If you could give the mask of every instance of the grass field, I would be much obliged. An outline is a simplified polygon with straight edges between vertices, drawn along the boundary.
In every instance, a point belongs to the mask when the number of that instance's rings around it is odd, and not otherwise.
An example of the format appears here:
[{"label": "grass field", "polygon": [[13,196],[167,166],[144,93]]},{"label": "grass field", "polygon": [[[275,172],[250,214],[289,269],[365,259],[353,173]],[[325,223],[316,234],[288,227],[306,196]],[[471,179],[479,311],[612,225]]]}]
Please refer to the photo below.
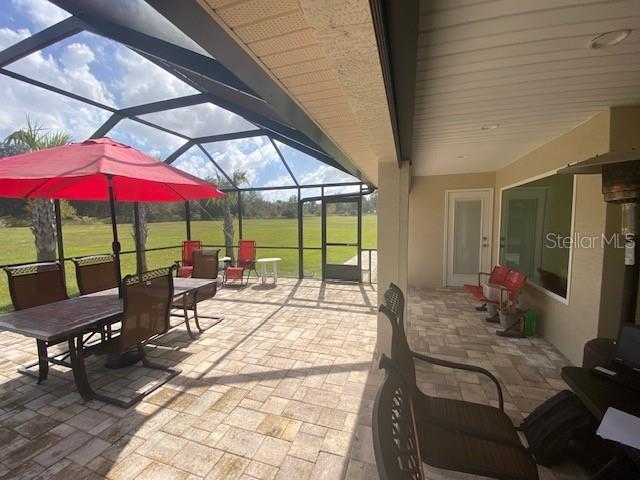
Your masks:
[{"label": "grass field", "polygon": [[[243,238],[256,240],[258,247],[257,258],[274,257],[282,258],[280,270],[284,276],[298,277],[298,250],[265,249],[260,246],[289,247],[298,247],[297,219],[243,219]],[[111,252],[111,224],[92,224],[88,225],[68,225],[63,227],[65,257],[80,256]],[[34,261],[36,257],[33,236],[28,227],[1,228],[2,242],[5,247],[0,253],[0,265]],[[150,223],[147,248],[153,248],[179,245],[186,237],[185,222]],[[331,216],[327,218],[327,242],[356,242],[355,217]],[[200,239],[206,244],[223,245],[222,221],[192,221],[192,239]],[[321,217],[303,217],[303,235],[305,248],[321,246]],[[146,253],[148,268],[167,266],[180,258],[181,252],[179,248]],[[373,215],[364,215],[362,229],[362,248],[376,248],[377,217]],[[321,269],[321,253],[319,249],[304,251],[304,274],[319,276]],[[328,260],[334,263],[344,263],[356,254],[355,248],[343,247],[329,247]],[[121,224],[118,229],[123,251],[134,250],[134,243],[131,224]],[[5,274],[0,279],[0,311],[8,309],[10,302]],[[68,290],[71,295],[78,292],[72,262],[66,263]],[[122,255],[122,275],[135,272],[135,254]],[[236,224],[236,238],[239,229]]]}]

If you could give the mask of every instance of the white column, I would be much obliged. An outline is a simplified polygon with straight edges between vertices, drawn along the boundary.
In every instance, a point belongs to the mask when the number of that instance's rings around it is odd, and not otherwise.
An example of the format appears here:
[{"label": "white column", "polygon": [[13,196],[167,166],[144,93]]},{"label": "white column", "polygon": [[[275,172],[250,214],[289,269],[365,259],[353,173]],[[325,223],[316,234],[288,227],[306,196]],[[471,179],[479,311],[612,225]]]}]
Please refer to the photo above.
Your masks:
[{"label": "white column", "polygon": [[[379,163],[378,226],[378,303],[381,303],[383,293],[391,281],[399,286],[408,298],[408,219],[410,178],[410,165],[405,162],[401,168],[394,162]],[[378,322],[377,354],[390,354],[391,328],[386,317],[379,313]]]}]

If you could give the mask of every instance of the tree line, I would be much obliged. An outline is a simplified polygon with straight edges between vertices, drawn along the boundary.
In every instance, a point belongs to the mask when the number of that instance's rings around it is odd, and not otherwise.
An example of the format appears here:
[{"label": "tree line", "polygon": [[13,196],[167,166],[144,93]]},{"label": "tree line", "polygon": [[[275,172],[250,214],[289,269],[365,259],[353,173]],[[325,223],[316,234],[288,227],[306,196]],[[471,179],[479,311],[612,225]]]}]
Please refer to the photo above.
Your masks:
[{"label": "tree line", "polygon": [[[285,199],[271,199],[258,192],[242,192],[241,197],[243,218],[297,218],[297,194]],[[69,223],[94,223],[98,221],[109,221],[109,202],[83,201],[61,201],[62,219]],[[225,205],[227,202],[232,216],[237,217],[238,213],[237,194],[231,193],[228,200],[214,199],[191,202],[191,220],[224,219]],[[0,199],[0,218],[4,219],[4,226],[30,226],[31,215],[30,202],[20,199]],[[181,203],[149,203],[145,205],[148,222],[185,221],[185,205]],[[133,208],[131,204],[120,203],[116,205],[117,216],[120,223],[133,223]],[[340,203],[328,205],[328,214],[347,215],[355,213],[352,205]],[[377,191],[362,200],[364,214],[376,214],[377,204]],[[321,212],[320,202],[304,202],[303,207],[303,216],[319,216]],[[9,155],[0,146],[0,158]],[[217,183],[217,178],[211,180]]]}]

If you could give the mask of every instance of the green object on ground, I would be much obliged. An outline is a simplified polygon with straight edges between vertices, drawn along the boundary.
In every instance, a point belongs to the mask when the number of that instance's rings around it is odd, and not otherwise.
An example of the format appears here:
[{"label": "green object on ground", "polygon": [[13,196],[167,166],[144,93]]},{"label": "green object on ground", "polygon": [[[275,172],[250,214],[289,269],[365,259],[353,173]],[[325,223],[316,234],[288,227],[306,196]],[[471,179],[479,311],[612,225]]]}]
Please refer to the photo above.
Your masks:
[{"label": "green object on ground", "polygon": [[524,312],[524,334],[527,336],[534,336],[536,328],[536,317],[534,312],[530,308]]}]

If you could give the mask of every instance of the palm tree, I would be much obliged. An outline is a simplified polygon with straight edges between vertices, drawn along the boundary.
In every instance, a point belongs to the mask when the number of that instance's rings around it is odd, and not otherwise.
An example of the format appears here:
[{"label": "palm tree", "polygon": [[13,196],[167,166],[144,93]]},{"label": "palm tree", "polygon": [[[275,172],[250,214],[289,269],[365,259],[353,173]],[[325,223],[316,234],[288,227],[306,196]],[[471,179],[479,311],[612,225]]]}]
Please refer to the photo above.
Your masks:
[{"label": "palm tree", "polygon": [[[31,199],[28,204],[28,209],[30,213],[32,222],[32,232],[34,237],[38,261],[46,261],[55,259],[56,253],[55,211],[53,201],[46,199]],[[49,131],[41,127],[37,122],[33,122],[27,116],[27,127],[10,134],[4,141],[6,148],[12,149],[18,153],[24,153],[64,145],[70,143],[71,139],[69,135],[62,131]]]},{"label": "palm tree", "polygon": [[[228,192],[220,200],[222,204],[223,218],[223,231],[225,242],[225,246],[226,256],[230,257],[233,263],[235,261],[234,248],[234,239],[235,233],[233,219],[232,206],[237,204],[237,192]],[[248,181],[247,172],[242,170],[237,170],[232,173],[233,184],[237,186]],[[234,187],[226,178],[221,177],[218,173],[217,178],[218,187],[225,189]]]}]

